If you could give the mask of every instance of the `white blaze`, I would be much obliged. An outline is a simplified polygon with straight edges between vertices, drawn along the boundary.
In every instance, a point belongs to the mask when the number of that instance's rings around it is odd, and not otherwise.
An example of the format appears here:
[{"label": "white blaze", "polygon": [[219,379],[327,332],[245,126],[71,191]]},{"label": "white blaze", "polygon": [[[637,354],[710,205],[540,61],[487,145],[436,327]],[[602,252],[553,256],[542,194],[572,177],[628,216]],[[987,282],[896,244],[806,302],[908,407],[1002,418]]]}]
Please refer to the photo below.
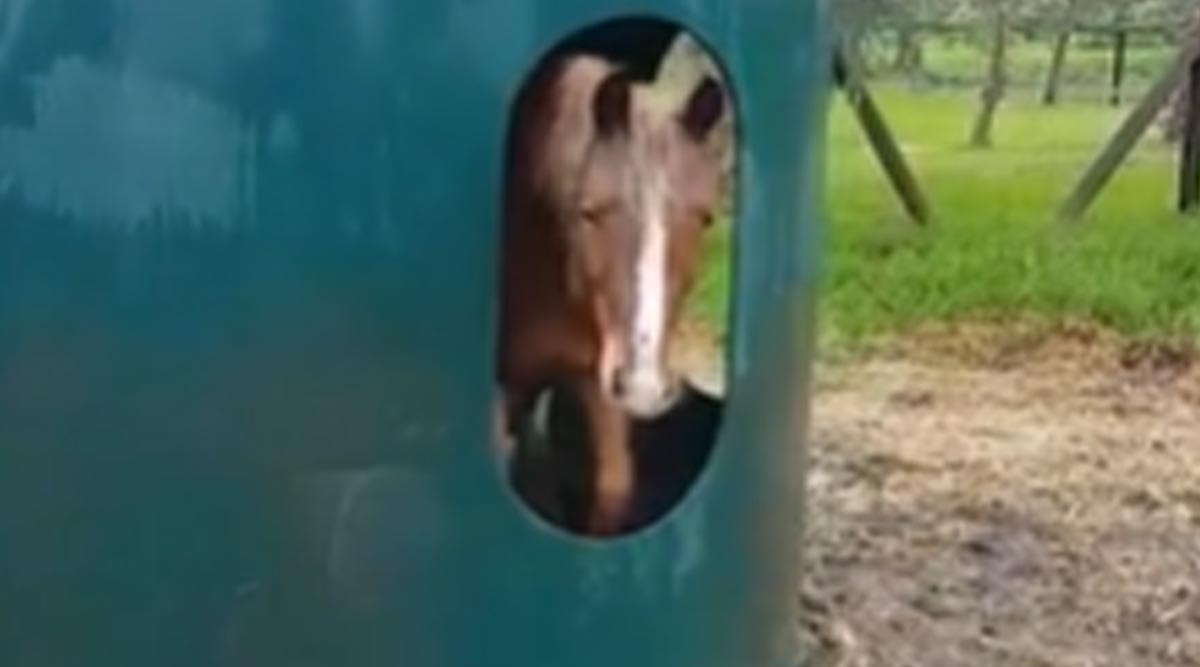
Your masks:
[{"label": "white blaze", "polygon": [[651,188],[649,193],[644,228],[637,261],[635,279],[635,298],[633,354],[634,366],[639,367],[656,364],[665,328],[666,310],[667,236],[665,225],[661,188]]},{"label": "white blaze", "polygon": [[651,181],[644,191],[642,219],[644,224],[637,255],[634,286],[634,308],[627,371],[626,403],[636,413],[653,414],[661,410],[668,394],[668,380],[662,365],[662,349],[666,332],[667,304],[668,237],[665,218],[666,192],[660,177]]}]

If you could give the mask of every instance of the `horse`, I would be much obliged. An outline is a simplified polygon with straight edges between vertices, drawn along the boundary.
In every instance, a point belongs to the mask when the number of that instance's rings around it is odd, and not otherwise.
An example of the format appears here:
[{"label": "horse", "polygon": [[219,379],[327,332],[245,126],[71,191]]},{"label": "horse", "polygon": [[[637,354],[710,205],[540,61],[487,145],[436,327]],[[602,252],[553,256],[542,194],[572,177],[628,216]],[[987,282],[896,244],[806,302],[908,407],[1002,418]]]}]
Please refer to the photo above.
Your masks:
[{"label": "horse", "polygon": [[503,209],[499,340],[496,365],[503,402],[496,427],[513,439],[515,427],[547,389],[569,391],[582,410],[587,427],[589,505],[578,531],[598,537],[622,532],[635,484],[634,462],[630,452],[631,422],[662,416],[680,396],[681,378],[668,364],[670,337],[695,279],[706,231],[711,227],[719,205],[723,163],[708,141],[727,104],[723,85],[713,76],[704,76],[681,101],[664,102],[652,82],[636,79],[617,62],[591,54],[577,53],[555,57],[536,72],[516,98],[508,142]]}]

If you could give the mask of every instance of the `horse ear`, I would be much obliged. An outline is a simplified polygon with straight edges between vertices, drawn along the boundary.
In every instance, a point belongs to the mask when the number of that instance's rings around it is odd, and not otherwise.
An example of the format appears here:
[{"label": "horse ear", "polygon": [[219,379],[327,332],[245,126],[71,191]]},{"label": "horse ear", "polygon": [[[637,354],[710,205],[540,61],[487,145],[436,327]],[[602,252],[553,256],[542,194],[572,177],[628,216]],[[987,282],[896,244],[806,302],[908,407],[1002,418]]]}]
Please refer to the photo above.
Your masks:
[{"label": "horse ear", "polygon": [[630,113],[632,84],[627,74],[619,70],[608,75],[597,88],[593,99],[592,108],[594,120],[598,133],[602,136],[610,136],[624,131],[628,128]]},{"label": "horse ear", "polygon": [[689,97],[680,117],[680,122],[687,133],[696,141],[703,142],[707,137],[723,114],[725,103],[725,97],[724,92],[719,82],[711,76],[705,76]]}]

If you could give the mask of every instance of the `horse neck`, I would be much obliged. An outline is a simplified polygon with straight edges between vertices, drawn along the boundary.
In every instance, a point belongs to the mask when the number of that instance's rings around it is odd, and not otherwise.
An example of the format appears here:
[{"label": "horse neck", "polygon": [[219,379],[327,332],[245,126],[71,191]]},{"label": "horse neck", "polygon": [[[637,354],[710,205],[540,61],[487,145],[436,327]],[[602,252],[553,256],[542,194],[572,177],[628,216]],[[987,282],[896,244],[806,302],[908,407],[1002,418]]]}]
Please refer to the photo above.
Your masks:
[{"label": "horse neck", "polygon": [[560,62],[540,73],[533,86],[519,99],[517,111],[519,122],[515,128],[506,171],[506,190],[504,236],[504,249],[507,269],[506,280],[517,291],[508,300],[518,307],[530,307],[520,302],[532,299],[548,308],[564,308],[569,300],[565,282],[568,250],[558,226],[567,208],[567,195],[562,180],[563,174],[577,170],[582,155],[577,134],[568,127],[567,118],[571,113],[571,95],[564,96],[559,84],[565,64]]},{"label": "horse neck", "polygon": [[504,242],[506,278],[514,286],[525,292],[535,289],[543,295],[559,292],[565,297],[564,278],[566,273],[567,249],[556,227],[555,219],[547,202],[532,196],[521,196],[509,204],[508,222],[504,230]]},{"label": "horse neck", "polygon": [[590,83],[579,78],[600,76],[599,65],[590,62],[575,62],[576,74],[564,75],[563,64],[544,73],[517,103],[518,125],[514,128],[507,166],[503,237],[503,319],[501,365],[512,379],[542,376],[548,369],[587,371],[598,354],[596,327],[586,302],[571,294],[567,281],[569,250],[560,228],[570,206],[569,182],[563,178],[581,168],[587,135],[579,133],[579,116],[586,111],[585,102]]}]

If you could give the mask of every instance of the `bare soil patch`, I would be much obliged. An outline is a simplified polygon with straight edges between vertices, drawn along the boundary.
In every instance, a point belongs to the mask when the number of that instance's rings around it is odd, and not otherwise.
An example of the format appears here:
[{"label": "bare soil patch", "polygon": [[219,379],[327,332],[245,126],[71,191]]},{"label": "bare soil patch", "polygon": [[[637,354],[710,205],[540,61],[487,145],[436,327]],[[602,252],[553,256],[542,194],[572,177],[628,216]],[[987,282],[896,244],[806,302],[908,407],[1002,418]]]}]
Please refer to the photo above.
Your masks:
[{"label": "bare soil patch", "polygon": [[[1132,341],[1089,325],[976,324],[924,328],[818,365],[811,456],[806,574],[801,595],[806,614],[801,628],[813,650],[810,665],[860,667],[1167,667],[1200,665],[1200,352],[1187,341]],[[693,378],[710,387],[720,383],[709,333],[691,326],[684,357]]]},{"label": "bare soil patch", "polygon": [[806,582],[802,594],[808,613],[804,628],[817,649],[812,664],[902,667],[1022,666],[1139,667],[1200,665],[1200,362],[1192,345],[1173,342],[1131,342],[1093,327],[999,327],[982,325],[927,329],[881,344],[865,356],[822,365],[815,399]]}]

